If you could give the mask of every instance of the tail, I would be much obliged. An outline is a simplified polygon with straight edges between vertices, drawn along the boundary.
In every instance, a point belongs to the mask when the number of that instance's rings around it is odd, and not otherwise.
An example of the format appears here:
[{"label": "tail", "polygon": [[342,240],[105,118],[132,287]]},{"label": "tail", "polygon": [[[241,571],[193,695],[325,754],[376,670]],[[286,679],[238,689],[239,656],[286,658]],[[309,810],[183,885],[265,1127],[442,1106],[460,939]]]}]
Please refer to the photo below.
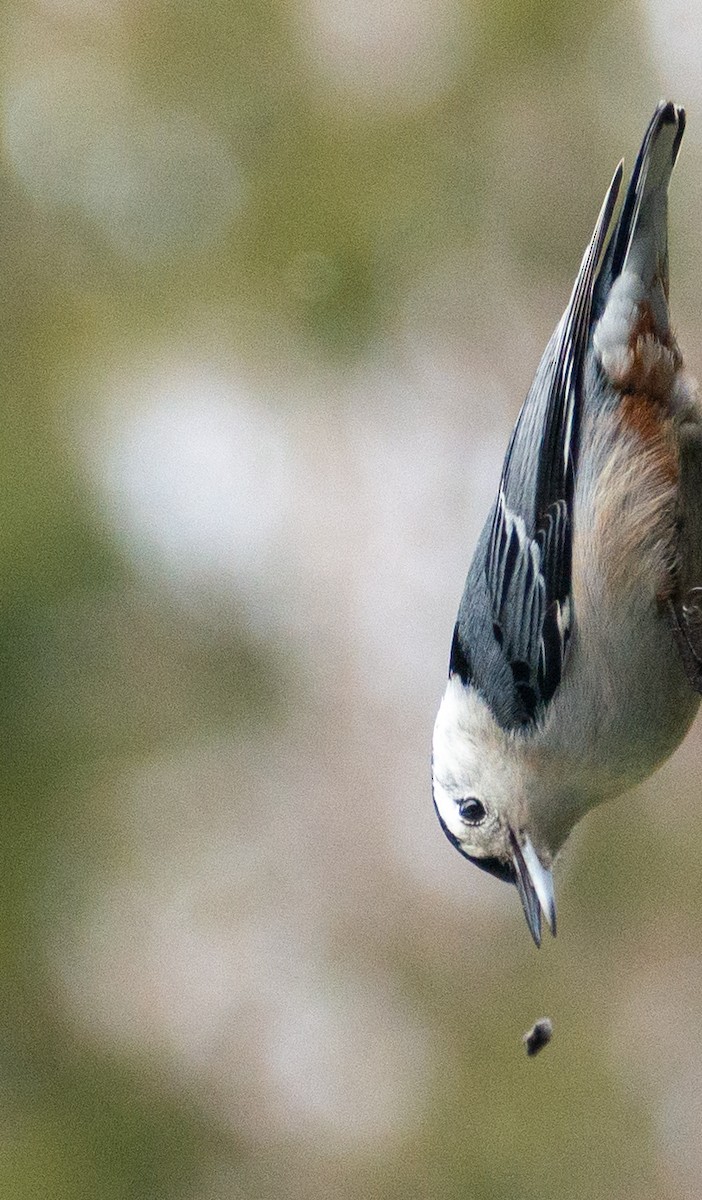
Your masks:
[{"label": "tail", "polygon": [[595,333],[595,343],[607,371],[609,360],[614,364],[642,333],[666,347],[671,341],[668,307],[668,187],[685,127],[685,111],[671,102],[658,105],[645,134],[634,167],[618,220],[599,271],[593,299],[593,325],[599,321]]},{"label": "tail", "polygon": [[667,230],[667,200],[668,186],[685,128],[685,111],[669,102],[658,106],[643,138],[615,231],[603,267],[602,276],[610,266],[610,285],[622,273],[629,270],[639,276],[648,287],[659,273],[667,295],[668,271]]}]

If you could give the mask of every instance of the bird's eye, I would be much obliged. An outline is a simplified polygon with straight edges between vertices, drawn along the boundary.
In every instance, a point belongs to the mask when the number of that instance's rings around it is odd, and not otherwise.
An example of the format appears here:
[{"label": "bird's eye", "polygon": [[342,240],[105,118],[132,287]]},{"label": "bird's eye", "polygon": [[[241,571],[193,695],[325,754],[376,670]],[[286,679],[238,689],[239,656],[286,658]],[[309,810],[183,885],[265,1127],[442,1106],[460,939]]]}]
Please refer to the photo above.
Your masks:
[{"label": "bird's eye", "polygon": [[473,825],[479,824],[485,819],[486,813],[484,805],[477,798],[467,798],[459,802],[459,813],[463,821],[468,824]]}]

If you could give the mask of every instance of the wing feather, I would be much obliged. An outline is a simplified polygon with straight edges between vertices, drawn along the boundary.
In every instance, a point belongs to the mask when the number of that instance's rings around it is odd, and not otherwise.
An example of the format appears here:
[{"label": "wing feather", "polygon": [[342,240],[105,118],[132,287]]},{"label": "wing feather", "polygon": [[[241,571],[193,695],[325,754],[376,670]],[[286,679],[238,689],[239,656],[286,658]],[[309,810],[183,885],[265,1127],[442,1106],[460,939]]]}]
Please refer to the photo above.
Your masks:
[{"label": "wing feather", "polygon": [[[584,362],[590,338],[594,281],[621,180],[621,163],[609,188],[582,262],[568,305],[546,349],[515,426],[505,458],[497,499],[476,556],[478,570],[483,573],[488,611],[480,629],[470,608],[475,591],[470,576],[455,629],[466,660],[473,664],[472,677],[499,718],[507,725],[524,725],[539,719],[559,684],[566,657],[571,627],[572,512]],[[502,660],[501,667],[492,649],[477,644],[480,636],[494,639]],[[503,696],[505,678],[511,679],[512,697]]]}]

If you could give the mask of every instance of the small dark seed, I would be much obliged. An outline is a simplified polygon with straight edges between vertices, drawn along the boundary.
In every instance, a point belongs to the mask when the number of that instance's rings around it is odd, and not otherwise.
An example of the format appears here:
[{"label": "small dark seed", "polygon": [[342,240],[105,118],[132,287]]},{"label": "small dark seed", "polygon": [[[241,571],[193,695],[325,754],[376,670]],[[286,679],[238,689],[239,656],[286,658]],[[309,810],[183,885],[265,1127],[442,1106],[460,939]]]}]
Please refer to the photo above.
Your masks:
[{"label": "small dark seed", "polygon": [[529,1057],[536,1055],[541,1050],[551,1041],[553,1034],[553,1027],[550,1018],[543,1018],[536,1021],[531,1030],[524,1034],[522,1040],[526,1048],[526,1052]]}]

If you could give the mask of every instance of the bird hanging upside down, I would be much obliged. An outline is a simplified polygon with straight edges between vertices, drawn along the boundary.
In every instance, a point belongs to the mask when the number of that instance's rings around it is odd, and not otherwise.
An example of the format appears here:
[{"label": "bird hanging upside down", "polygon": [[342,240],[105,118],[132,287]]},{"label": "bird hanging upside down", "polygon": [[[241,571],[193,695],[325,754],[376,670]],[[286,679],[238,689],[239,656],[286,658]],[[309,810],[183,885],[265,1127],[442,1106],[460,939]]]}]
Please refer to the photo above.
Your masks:
[{"label": "bird hanging upside down", "polygon": [[684,110],[669,102],[658,106],[644,137],[616,224],[604,250],[622,177],[622,163],[615,172],[565,311],[545,351],[507,447],[497,498],[476,547],[455,625],[447,686],[434,727],[432,764],[433,800],[442,826],[450,841],[471,863],[517,886],[532,937],[540,945],[542,916],[557,931],[551,864],[575,824],[591,807],[626,790],[652,773],[678,746],[694,718],[702,689],[702,412],[670,326],[668,302],[667,189],[685,126]]}]

